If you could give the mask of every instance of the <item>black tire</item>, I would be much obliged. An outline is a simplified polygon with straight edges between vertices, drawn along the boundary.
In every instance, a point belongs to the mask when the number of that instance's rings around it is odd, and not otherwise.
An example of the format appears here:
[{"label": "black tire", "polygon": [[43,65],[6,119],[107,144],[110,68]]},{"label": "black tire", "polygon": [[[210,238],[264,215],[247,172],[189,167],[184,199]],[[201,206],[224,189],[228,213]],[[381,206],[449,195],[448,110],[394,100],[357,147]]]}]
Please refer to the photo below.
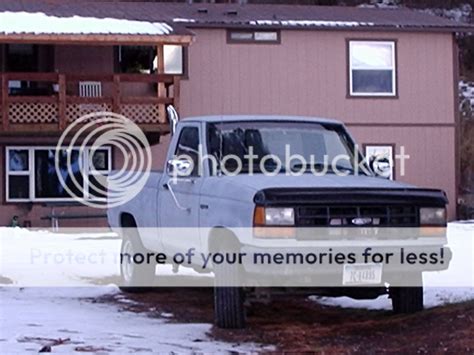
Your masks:
[{"label": "black tire", "polygon": [[[148,263],[146,261],[146,256],[149,252],[142,244],[139,238],[138,231],[134,228],[124,228],[120,258],[120,270],[121,280],[119,288],[124,292],[135,293],[147,292],[151,289],[155,278],[156,264],[152,262]],[[145,258],[144,262],[135,263],[137,260],[132,257],[139,254],[143,255]]]},{"label": "black tire", "polygon": [[[241,275],[241,267],[237,264],[232,265],[227,263],[223,263],[218,265],[214,265],[213,270],[215,275],[214,282],[214,307],[215,325],[220,328],[227,329],[241,329],[245,327],[245,306],[244,308],[245,294],[242,287],[234,287],[239,283]],[[232,234],[224,229],[221,229],[216,232],[214,241],[218,240],[218,243],[213,243],[211,251],[223,253],[238,253],[241,247]]]},{"label": "black tire", "polygon": [[215,268],[215,276],[214,303],[215,323],[219,328],[228,329],[241,329],[245,327],[245,311],[244,304],[245,296],[242,287],[220,287],[219,284],[235,284],[238,280],[238,268],[231,265],[221,265]]},{"label": "black tire", "polygon": [[397,287],[392,290],[391,299],[392,297],[392,306],[394,313],[399,314],[406,314],[418,312],[423,310],[423,287]]},{"label": "black tire", "polygon": [[405,278],[408,285],[415,285],[411,287],[408,286],[404,287],[391,287],[389,291],[392,302],[392,306],[394,313],[399,314],[407,314],[422,311],[424,307],[423,302],[423,297],[422,274],[418,273],[413,275],[409,275]]}]

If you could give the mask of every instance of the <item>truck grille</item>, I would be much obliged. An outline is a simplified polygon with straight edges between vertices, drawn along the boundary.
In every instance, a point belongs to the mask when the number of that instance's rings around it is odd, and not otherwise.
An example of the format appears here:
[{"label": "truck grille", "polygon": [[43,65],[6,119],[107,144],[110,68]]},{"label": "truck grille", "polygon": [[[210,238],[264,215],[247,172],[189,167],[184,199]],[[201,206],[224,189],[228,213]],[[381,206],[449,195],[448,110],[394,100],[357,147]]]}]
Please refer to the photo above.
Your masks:
[{"label": "truck grille", "polygon": [[398,205],[380,206],[376,205],[364,206],[338,206],[301,206],[296,208],[296,225],[300,227],[328,227],[345,226],[349,227],[372,226],[397,227],[415,227],[419,225],[418,214],[418,208],[410,205]]}]

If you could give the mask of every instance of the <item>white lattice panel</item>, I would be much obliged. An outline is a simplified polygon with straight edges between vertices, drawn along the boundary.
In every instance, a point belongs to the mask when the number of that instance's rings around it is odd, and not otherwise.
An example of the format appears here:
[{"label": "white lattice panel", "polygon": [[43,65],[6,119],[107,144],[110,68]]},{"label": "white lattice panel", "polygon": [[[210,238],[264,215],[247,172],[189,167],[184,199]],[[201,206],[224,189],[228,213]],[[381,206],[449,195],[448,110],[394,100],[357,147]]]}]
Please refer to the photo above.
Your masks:
[{"label": "white lattice panel", "polygon": [[51,103],[9,103],[9,121],[12,123],[54,123],[58,122],[58,109],[57,104]]},{"label": "white lattice panel", "polygon": [[71,122],[85,115],[96,112],[111,112],[112,108],[111,105],[103,103],[105,104],[67,104],[66,111],[66,116],[68,121]]},{"label": "white lattice panel", "polygon": [[159,106],[154,104],[125,104],[121,106],[121,114],[128,118],[136,123],[159,123]]}]

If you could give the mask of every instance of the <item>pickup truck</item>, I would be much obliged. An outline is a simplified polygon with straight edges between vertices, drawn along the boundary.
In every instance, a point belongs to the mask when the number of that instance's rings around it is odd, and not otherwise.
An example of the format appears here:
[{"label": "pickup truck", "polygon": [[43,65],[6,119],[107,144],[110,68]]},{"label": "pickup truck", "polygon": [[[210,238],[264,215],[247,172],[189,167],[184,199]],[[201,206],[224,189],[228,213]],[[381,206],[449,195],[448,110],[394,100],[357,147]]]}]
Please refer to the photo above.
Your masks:
[{"label": "pickup truck", "polygon": [[[192,245],[195,254],[231,250],[252,253],[263,252],[326,250],[329,254],[337,250],[354,251],[361,249],[364,241],[372,241],[375,248],[380,240],[389,241],[387,245],[429,248],[437,250],[445,244],[446,209],[447,199],[443,190],[424,189],[378,177],[366,164],[358,171],[351,158],[363,158],[355,142],[340,121],[309,117],[257,116],[212,116],[188,118],[179,121],[170,143],[164,172],[152,171],[144,188],[135,198],[119,206],[108,209],[108,224],[123,235],[121,261],[122,291],[141,291],[154,285],[156,262],[140,263],[122,256],[137,253],[160,253],[170,256],[180,252],[184,255]],[[217,326],[224,328],[242,328],[245,323],[245,306],[252,295],[264,289],[271,293],[278,288],[290,292],[297,289],[312,294],[373,298],[388,293],[395,312],[412,313],[423,309],[422,271],[446,269],[451,255],[445,255],[444,262],[429,266],[427,262],[405,269],[384,265],[383,271],[369,269],[385,262],[379,260],[368,264],[354,284],[371,287],[350,287],[351,282],[343,282],[348,265],[336,264],[332,270],[313,267],[329,277],[319,284],[313,280],[304,288],[305,270],[286,266],[276,271],[271,267],[256,267],[252,264],[212,266],[212,262],[204,269],[197,262],[180,265],[202,272],[214,272],[215,318]],[[340,155],[350,157],[331,167],[322,160],[323,154],[333,158]],[[311,163],[295,160],[289,164],[285,146],[289,146],[293,153],[308,159]],[[224,157],[243,158],[250,150],[255,156],[255,161],[240,164]],[[184,239],[170,232],[173,228],[195,231]],[[242,276],[255,275],[258,282],[248,284],[234,282]],[[422,231],[430,233],[434,230],[440,231],[441,238],[431,238]],[[389,232],[383,237],[368,235],[382,230]],[[198,159],[199,153],[216,159]],[[379,272],[375,283],[369,279]],[[315,153],[316,161],[309,158]],[[275,162],[280,157],[282,164]]]}]

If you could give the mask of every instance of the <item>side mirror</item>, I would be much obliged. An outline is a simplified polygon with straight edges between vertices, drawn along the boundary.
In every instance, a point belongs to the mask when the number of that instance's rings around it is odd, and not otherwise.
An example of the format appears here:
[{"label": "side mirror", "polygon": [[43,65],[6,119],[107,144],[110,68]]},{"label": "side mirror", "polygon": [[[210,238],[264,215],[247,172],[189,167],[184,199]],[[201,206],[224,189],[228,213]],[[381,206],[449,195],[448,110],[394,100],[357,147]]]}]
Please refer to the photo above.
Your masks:
[{"label": "side mirror", "polygon": [[176,127],[179,120],[179,116],[176,110],[173,105],[169,105],[166,109],[170,126],[170,131],[173,136],[176,131]]},{"label": "side mirror", "polygon": [[193,169],[193,165],[191,161],[184,159],[172,159],[167,162],[167,166],[166,171],[168,175],[178,177],[189,177],[191,174]]},{"label": "side mirror", "polygon": [[371,169],[376,175],[378,177],[385,179],[391,179],[392,171],[392,166],[388,158],[381,158],[377,159],[376,157],[371,157],[370,162],[369,160],[369,165]]}]

